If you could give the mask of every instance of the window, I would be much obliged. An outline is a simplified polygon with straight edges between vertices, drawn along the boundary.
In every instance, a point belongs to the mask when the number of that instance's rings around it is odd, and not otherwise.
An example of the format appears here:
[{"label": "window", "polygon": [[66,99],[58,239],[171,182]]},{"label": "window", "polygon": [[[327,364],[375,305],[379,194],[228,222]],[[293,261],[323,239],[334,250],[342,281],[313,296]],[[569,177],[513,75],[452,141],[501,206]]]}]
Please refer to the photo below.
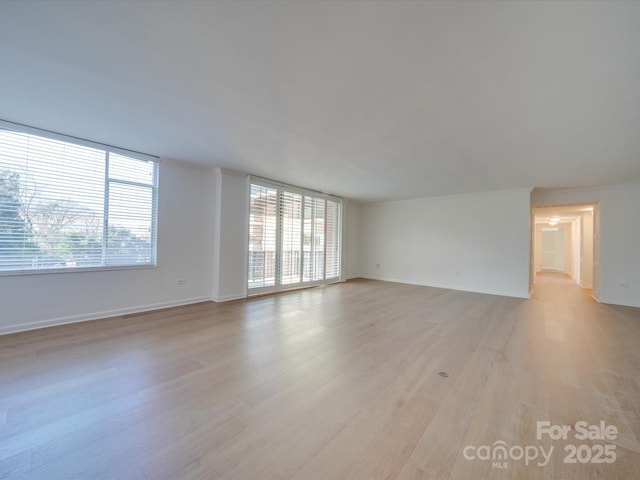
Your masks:
[{"label": "window", "polygon": [[341,257],[341,199],[293,187],[285,186],[258,179],[252,179],[250,189],[248,287],[251,293],[259,293],[312,284],[338,281],[340,277]]},{"label": "window", "polygon": [[0,126],[0,273],[79,269],[97,267],[147,266],[155,265],[156,243],[157,165],[155,158],[60,135],[2,122]]}]

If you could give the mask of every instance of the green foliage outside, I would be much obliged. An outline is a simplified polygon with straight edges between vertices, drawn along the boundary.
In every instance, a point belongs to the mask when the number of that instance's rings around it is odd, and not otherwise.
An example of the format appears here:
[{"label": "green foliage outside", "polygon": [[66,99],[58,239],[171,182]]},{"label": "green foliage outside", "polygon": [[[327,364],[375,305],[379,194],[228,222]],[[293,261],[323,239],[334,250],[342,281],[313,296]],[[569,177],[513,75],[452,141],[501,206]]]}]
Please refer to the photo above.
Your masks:
[{"label": "green foliage outside", "polygon": [[6,265],[15,268],[23,268],[31,264],[31,259],[37,256],[39,250],[34,241],[33,231],[31,227],[21,214],[22,206],[20,199],[19,174],[10,172],[0,172],[0,268]]},{"label": "green foliage outside", "polygon": [[21,185],[20,173],[8,171],[0,171],[0,270],[95,266],[114,264],[146,263],[150,261],[150,241],[134,234],[128,228],[108,226],[104,249],[102,216],[76,202],[59,200],[37,202],[37,186],[32,191]]}]

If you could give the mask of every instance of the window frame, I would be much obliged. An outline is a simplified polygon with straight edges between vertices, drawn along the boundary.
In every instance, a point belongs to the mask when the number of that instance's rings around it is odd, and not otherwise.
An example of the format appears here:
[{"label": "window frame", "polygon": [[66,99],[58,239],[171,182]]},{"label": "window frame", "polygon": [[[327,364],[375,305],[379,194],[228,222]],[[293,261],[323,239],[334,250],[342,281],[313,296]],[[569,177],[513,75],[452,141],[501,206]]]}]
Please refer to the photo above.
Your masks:
[{"label": "window frame", "polygon": [[340,197],[255,176],[249,176],[248,223],[250,231],[251,213],[251,186],[255,185],[266,188],[277,189],[275,207],[277,212],[281,212],[283,192],[301,195],[301,211],[300,273],[301,279],[304,275],[304,219],[305,197],[311,197],[313,202],[317,199],[325,200],[325,208],[324,219],[327,219],[327,200],[336,203],[339,207],[339,217],[337,237],[339,244],[338,276],[326,277],[326,266],[328,246],[327,237],[327,225],[325,221],[324,226],[323,273],[323,278],[319,280],[302,281],[293,283],[282,283],[282,229],[282,220],[280,215],[276,214],[276,235],[275,274],[274,285],[259,287],[249,287],[249,271],[251,267],[249,260],[252,253],[250,249],[251,242],[248,235],[247,248],[247,267],[246,271],[247,277],[246,285],[248,297],[265,294],[336,283],[343,281],[343,251],[344,241],[343,236],[344,200]]},{"label": "window frame", "polygon": [[[159,157],[106,144],[33,127],[0,119],[0,130],[36,136],[69,144],[100,150],[105,153],[104,166],[104,184],[102,248],[104,252],[108,238],[106,231],[109,194],[109,187],[113,184],[126,185],[151,189],[151,230],[150,234],[151,242],[151,259],[150,263],[132,264],[109,264],[85,266],[0,270],[0,277],[34,275],[90,272],[124,270],[137,270],[154,269],[158,267],[158,197],[159,173],[161,161]],[[114,154],[137,160],[153,163],[153,169],[152,180],[150,184],[114,178],[109,177],[109,160],[110,154]],[[102,262],[106,261],[103,253]]]}]

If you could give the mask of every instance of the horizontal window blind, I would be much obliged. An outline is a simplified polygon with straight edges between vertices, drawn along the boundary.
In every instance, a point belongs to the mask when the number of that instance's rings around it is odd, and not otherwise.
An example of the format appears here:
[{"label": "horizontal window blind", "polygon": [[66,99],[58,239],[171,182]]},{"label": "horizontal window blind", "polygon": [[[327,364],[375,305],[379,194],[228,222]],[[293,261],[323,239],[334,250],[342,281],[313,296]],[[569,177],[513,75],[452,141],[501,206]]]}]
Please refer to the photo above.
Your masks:
[{"label": "horizontal window blind", "polygon": [[60,269],[154,265],[156,256],[157,163],[146,158],[136,158],[111,151],[102,145],[91,146],[84,140],[82,144],[62,140],[58,134],[53,138],[33,133],[33,128],[26,131],[10,129],[0,122],[0,273]]},{"label": "horizontal window blind", "polygon": [[248,288],[255,288],[271,287],[275,285],[276,271],[276,255],[277,201],[277,189],[266,186],[252,184],[250,191],[250,218],[249,231]]},{"label": "horizontal window blind", "polygon": [[342,203],[340,199],[299,188],[281,185],[252,177],[250,191],[248,286],[250,293],[259,293],[318,283],[325,283],[339,280],[341,263],[341,211]]}]

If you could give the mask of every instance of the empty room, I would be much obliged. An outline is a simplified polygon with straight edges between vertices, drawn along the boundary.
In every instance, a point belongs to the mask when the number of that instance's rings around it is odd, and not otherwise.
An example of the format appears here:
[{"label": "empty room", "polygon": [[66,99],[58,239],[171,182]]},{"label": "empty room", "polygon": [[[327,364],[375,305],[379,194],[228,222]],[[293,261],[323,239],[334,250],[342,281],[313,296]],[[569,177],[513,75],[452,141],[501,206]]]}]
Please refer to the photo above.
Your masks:
[{"label": "empty room", "polygon": [[640,1],[148,0],[4,0],[0,10],[0,479],[46,480],[329,480],[638,479],[640,470]]}]

